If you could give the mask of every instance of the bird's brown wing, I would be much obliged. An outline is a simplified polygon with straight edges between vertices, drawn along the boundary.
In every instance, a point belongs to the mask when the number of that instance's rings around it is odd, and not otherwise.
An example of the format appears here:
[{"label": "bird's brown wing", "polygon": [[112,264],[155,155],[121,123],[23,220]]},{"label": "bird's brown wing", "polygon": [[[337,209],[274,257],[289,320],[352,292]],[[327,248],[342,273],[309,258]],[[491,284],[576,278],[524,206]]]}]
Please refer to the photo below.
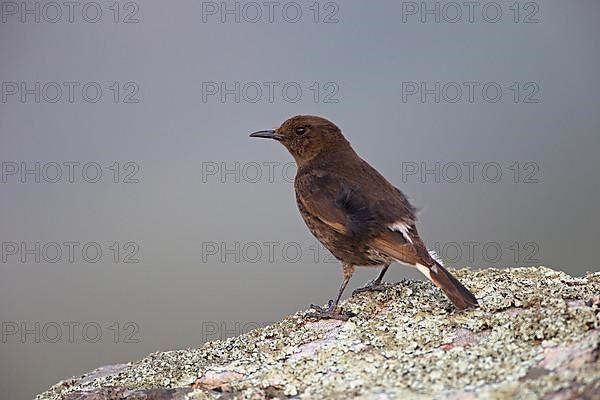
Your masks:
[{"label": "bird's brown wing", "polygon": [[338,207],[336,203],[337,192],[341,187],[340,182],[334,180],[327,177],[317,177],[311,174],[306,174],[296,178],[295,185],[297,200],[309,214],[317,218],[340,234],[346,234],[348,230],[346,226],[346,217],[342,208]]},{"label": "bird's brown wing", "polygon": [[370,244],[371,247],[394,258],[398,261],[413,266],[420,264],[429,267],[435,263],[425,245],[419,236],[414,225],[408,227],[407,233],[403,234],[400,232],[390,230],[384,231],[372,238]]},{"label": "bird's brown wing", "polygon": [[366,187],[362,183],[334,173],[312,172],[306,172],[296,177],[295,186],[298,200],[307,211],[340,233],[356,239],[366,239],[385,231],[390,231],[389,227],[398,223],[414,225],[415,218],[410,205],[401,193],[397,190],[391,194],[386,193],[380,195]]}]

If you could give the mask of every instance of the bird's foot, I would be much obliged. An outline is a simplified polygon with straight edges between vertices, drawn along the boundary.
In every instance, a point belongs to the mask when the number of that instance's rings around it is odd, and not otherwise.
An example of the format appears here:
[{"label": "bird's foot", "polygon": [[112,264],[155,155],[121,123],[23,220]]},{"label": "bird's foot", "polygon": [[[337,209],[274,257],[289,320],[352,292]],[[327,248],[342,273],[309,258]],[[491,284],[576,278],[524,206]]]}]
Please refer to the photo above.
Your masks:
[{"label": "bird's foot", "polygon": [[314,304],[311,304],[310,308],[314,310],[314,312],[306,316],[310,319],[318,320],[325,319],[335,319],[345,321],[349,319],[352,315],[351,313],[345,312],[338,310],[337,306],[333,300],[329,300],[327,309]]},{"label": "bird's foot", "polygon": [[357,295],[357,294],[365,292],[374,291],[380,292],[385,290],[385,285],[383,282],[375,280],[371,280],[364,286],[357,289],[353,291],[353,295]]}]

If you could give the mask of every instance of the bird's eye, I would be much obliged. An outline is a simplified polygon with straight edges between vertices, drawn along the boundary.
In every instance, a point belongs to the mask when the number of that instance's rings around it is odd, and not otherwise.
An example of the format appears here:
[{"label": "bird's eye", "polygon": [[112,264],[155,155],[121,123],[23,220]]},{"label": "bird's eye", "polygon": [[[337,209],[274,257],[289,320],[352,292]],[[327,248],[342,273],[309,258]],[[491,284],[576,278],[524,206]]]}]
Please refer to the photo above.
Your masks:
[{"label": "bird's eye", "polygon": [[305,128],[303,127],[299,127],[295,129],[297,130],[295,131],[297,135],[303,135],[305,132]]}]

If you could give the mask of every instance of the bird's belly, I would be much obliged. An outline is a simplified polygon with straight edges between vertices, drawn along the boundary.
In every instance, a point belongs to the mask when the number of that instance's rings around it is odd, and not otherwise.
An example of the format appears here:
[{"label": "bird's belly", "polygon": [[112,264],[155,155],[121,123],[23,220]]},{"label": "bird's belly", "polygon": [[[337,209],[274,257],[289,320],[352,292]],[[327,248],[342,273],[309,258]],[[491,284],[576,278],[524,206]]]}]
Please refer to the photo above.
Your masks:
[{"label": "bird's belly", "polygon": [[298,202],[298,206],[303,219],[310,231],[333,255],[336,258],[342,262],[359,266],[379,266],[388,264],[392,262],[392,258],[371,248],[361,240],[353,239],[339,233],[323,222],[306,211],[301,203],[302,202]]}]

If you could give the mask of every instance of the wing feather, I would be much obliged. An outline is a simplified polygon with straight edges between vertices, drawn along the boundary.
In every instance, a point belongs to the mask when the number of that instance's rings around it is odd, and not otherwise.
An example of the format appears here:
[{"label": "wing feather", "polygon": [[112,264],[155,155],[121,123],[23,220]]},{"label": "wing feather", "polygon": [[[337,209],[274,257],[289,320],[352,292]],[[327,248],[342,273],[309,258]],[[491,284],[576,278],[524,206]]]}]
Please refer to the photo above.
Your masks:
[{"label": "wing feather", "polygon": [[[413,226],[415,218],[411,211],[412,207],[399,191],[393,196],[379,196],[366,188],[363,184],[332,173],[305,173],[298,176],[295,183],[297,198],[305,210],[328,225],[337,232],[353,238],[362,238],[366,239],[389,229],[393,225],[399,223],[409,226]],[[394,232],[401,236],[402,232]]]}]

